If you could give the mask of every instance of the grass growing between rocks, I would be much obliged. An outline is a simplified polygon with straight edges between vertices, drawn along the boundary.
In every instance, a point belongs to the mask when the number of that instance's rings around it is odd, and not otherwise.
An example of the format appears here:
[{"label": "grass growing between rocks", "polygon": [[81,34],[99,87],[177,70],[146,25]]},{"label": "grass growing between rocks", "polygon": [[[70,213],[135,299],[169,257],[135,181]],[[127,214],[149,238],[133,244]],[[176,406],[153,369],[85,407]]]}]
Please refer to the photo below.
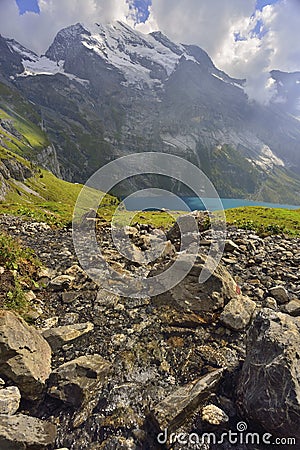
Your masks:
[{"label": "grass growing between rocks", "polygon": [[0,233],[0,308],[1,308],[14,310],[24,314],[30,305],[26,297],[25,290],[31,289],[38,286],[35,280],[37,271],[41,265],[39,261],[35,257],[33,251],[27,248],[23,248],[19,242],[5,233]]},{"label": "grass growing between rocks", "polygon": [[[126,225],[133,226],[136,224],[144,224],[151,225],[156,228],[168,229],[175,223],[176,219],[184,213],[179,211],[173,211],[169,213],[164,211],[121,211],[116,213],[113,219],[113,225],[119,225],[124,226]],[[98,212],[98,216],[101,220],[102,217],[102,213],[100,209]],[[111,220],[114,213],[112,209],[110,219]]]},{"label": "grass growing between rocks", "polygon": [[247,207],[235,208],[225,211],[227,223],[244,229],[252,230],[262,236],[274,234],[283,234],[293,236],[300,236],[300,209],[296,210],[292,210],[277,208],[271,208],[263,207],[253,206]]}]

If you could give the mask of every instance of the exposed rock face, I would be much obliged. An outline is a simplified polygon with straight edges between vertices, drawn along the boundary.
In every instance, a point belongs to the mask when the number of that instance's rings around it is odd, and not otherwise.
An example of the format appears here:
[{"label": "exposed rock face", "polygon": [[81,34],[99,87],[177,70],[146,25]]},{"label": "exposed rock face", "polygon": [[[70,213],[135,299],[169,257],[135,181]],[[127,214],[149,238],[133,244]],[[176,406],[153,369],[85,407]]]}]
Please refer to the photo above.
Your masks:
[{"label": "exposed rock face", "polygon": [[49,145],[49,146],[41,150],[41,151],[37,156],[37,162],[45,168],[50,171],[55,175],[60,178],[61,177],[61,173],[59,164],[56,151],[54,145]]},{"label": "exposed rock face", "polygon": [[10,179],[11,178],[21,182],[33,175],[32,174],[31,170],[26,166],[17,161],[12,158],[8,159],[0,159],[0,201],[4,201],[8,191],[10,190],[10,185],[5,181]]},{"label": "exposed rock face", "polygon": [[56,426],[50,423],[28,416],[20,414],[12,416],[0,415],[0,446],[1,450],[37,450],[48,449],[50,445],[54,444],[56,436]]},{"label": "exposed rock face", "polygon": [[1,171],[2,168],[1,165],[3,166],[5,166],[0,163],[0,201],[4,201],[5,198],[8,190],[9,190],[9,187],[5,181],[5,179],[2,174]]},{"label": "exposed rock face", "polygon": [[[213,312],[222,309],[229,301],[237,296],[237,285],[225,267],[220,263],[208,280],[203,283],[199,283],[199,277],[203,269],[207,259],[206,254],[199,254],[193,267],[187,276],[178,284],[167,292],[155,297],[155,302],[162,301],[172,306],[199,312]],[[158,269],[154,269],[150,275],[153,276],[164,272],[172,263],[164,262]],[[210,271],[210,259],[205,267]]]},{"label": "exposed rock face", "polygon": [[243,366],[238,388],[238,402],[241,412],[249,419],[261,425],[264,429],[273,434],[286,437],[291,436],[300,438],[300,353],[300,320],[265,308],[257,317],[250,328],[247,343],[247,355]]},{"label": "exposed rock face", "polygon": [[0,119],[0,127],[1,127],[17,138],[21,138],[22,136],[14,126],[12,120],[6,119]]},{"label": "exposed rock face", "polygon": [[23,71],[22,59],[20,55],[11,52],[6,40],[0,35],[0,55],[1,53],[0,62],[0,71],[1,75],[8,76],[13,76],[17,73],[22,73]]},{"label": "exposed rock face", "polygon": [[15,160],[16,159],[10,158],[12,159],[2,159],[3,164],[5,165],[8,172],[10,178],[13,178],[18,181],[23,181],[33,175],[31,170],[26,166]]},{"label": "exposed rock face", "polygon": [[25,321],[9,311],[0,311],[0,351],[1,371],[2,375],[6,376],[18,386],[24,398],[32,400],[39,398],[51,371],[51,349],[48,343],[34,327],[27,325]]}]

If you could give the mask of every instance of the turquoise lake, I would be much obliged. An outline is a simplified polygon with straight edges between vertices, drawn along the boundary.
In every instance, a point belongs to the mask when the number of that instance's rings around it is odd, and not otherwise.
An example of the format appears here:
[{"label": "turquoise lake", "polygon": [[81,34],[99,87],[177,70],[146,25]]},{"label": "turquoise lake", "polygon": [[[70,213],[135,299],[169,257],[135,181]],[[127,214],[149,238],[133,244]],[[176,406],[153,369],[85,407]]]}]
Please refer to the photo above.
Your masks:
[{"label": "turquoise lake", "polygon": [[221,204],[225,210],[226,209],[247,206],[261,206],[275,208],[300,209],[300,205],[292,205],[251,201],[246,199],[236,199],[220,198],[222,199],[206,198],[200,199],[196,197],[183,197],[180,199],[174,196],[166,197],[152,196],[154,197],[130,197],[123,200],[127,210],[133,211],[146,209],[151,210],[159,209],[180,210],[186,211],[191,210],[205,210],[214,211],[220,209]]}]

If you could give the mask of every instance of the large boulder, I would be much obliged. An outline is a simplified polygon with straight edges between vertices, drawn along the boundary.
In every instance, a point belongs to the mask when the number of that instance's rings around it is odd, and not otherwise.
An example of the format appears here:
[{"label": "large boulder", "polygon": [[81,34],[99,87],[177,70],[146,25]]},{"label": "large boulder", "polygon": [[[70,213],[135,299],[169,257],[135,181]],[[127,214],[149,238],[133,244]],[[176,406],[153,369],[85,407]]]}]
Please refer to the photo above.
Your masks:
[{"label": "large boulder", "polygon": [[278,436],[300,438],[300,319],[268,309],[263,309],[257,316],[249,329],[247,340],[247,353],[240,377],[238,388],[238,404],[242,414],[249,420],[253,421],[263,427],[266,431]]},{"label": "large boulder", "polygon": [[20,414],[12,416],[4,415],[0,415],[0,446],[1,450],[39,450],[53,448],[56,437],[56,427],[54,424],[32,417]]},{"label": "large boulder", "polygon": [[[155,297],[154,301],[158,303],[162,302],[174,307],[178,306],[186,310],[197,312],[215,312],[222,309],[228,302],[240,294],[239,288],[226,268],[221,263],[213,270],[214,266],[211,258],[205,255],[199,254],[197,257],[193,267],[185,278],[174,287]],[[164,262],[150,273],[151,277],[161,274],[165,271],[172,265],[173,262]],[[199,277],[203,269],[210,272],[209,278],[203,283],[199,283]],[[184,259],[180,267],[184,272]],[[167,284],[170,280],[166,279]],[[189,259],[188,253],[186,258]]]},{"label": "large boulder", "polygon": [[51,371],[51,349],[48,343],[34,327],[30,326],[21,318],[9,311],[0,311],[0,368],[1,374],[14,382],[19,388],[24,398],[31,400],[35,400],[39,398],[44,388],[46,380],[48,379]]}]

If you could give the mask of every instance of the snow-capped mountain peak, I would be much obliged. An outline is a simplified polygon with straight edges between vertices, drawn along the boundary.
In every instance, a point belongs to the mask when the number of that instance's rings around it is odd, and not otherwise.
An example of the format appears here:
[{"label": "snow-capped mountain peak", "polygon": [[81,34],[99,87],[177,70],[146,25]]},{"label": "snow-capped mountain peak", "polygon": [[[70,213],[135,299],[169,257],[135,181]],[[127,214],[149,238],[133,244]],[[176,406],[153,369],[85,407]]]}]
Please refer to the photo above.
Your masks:
[{"label": "snow-capped mountain peak", "polygon": [[108,25],[96,25],[93,34],[86,34],[82,35],[82,44],[100,56],[106,59],[108,63],[122,71],[126,79],[129,84],[134,84],[142,81],[150,85],[158,81],[162,81],[168,77],[175,69],[178,63],[180,56],[167,47],[150,35],[144,35],[134,31],[124,24],[120,22]]},{"label": "snow-capped mountain peak", "polygon": [[228,82],[224,74],[215,67],[207,54],[200,48],[193,46],[186,46],[174,43],[160,32],[156,32],[146,35],[131,28],[123,22],[118,21],[108,24],[101,24],[97,23],[93,25],[77,24],[64,29],[59,32],[46,54],[48,58],[54,61],[65,61],[69,56],[73,57],[75,51],[79,52],[82,46],[89,51],[91,55],[101,58],[107,66],[121,72],[125,80],[123,84],[142,88],[146,86],[151,88],[161,85],[176,69],[181,59],[189,60],[197,64],[202,64],[208,70],[217,74],[223,82]]},{"label": "snow-capped mountain peak", "polygon": [[21,45],[21,44],[13,39],[7,39],[7,44],[11,51],[16,53],[19,54],[24,61],[35,61],[39,58],[37,54]]},{"label": "snow-capped mountain peak", "polygon": [[183,45],[174,43],[160,32],[154,32],[146,35],[133,29],[123,22],[118,21],[108,24],[95,23],[89,26],[79,23],[60,30],[45,55],[40,57],[13,40],[8,40],[9,47],[21,56],[24,70],[21,76],[52,75],[61,74],[80,82],[86,82],[89,77],[80,66],[83,55],[94,58],[100,58],[102,66],[108,70],[114,70],[121,75],[123,79],[122,84],[138,89],[148,88],[152,89],[161,88],[169,77],[173,74],[181,61],[187,60],[199,65],[212,76],[217,77],[220,81],[234,86],[241,87],[239,80],[234,80],[216,68],[206,52],[196,46]]}]

